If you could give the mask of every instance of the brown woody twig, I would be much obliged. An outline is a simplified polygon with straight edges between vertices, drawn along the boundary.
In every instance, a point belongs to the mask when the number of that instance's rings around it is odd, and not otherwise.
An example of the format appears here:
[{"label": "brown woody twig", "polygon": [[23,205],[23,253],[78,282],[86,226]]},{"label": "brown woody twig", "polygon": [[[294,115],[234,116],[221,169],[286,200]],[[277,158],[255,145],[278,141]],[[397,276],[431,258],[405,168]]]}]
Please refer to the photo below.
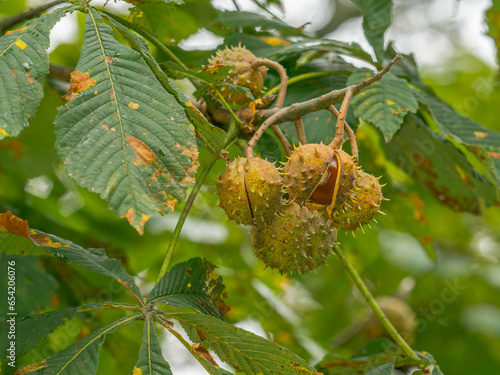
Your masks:
[{"label": "brown woody twig", "polygon": [[5,30],[6,30],[18,23],[24,21],[28,20],[37,16],[44,11],[52,7],[60,4],[66,2],[66,0],[54,0],[54,1],[47,3],[35,8],[30,9],[15,16],[4,20],[0,22],[0,34],[3,34]]},{"label": "brown woody twig", "polygon": [[285,68],[280,64],[274,61],[267,59],[260,59],[252,64],[251,68],[254,69],[258,68],[260,66],[267,66],[277,70],[280,76],[281,83],[280,84],[280,88],[275,108],[282,108],[284,103],[287,88],[288,84],[288,77]]},{"label": "brown woody twig", "polygon": [[303,122],[302,118],[298,119],[299,120],[294,121],[294,123],[296,130],[297,136],[299,143],[299,144],[303,145],[307,143]]},{"label": "brown woody twig", "polygon": [[334,90],[326,94],[304,102],[296,103],[284,108],[276,108],[265,110],[260,110],[257,117],[266,119],[253,136],[248,143],[244,153],[250,158],[253,154],[253,149],[260,138],[267,128],[274,124],[278,124],[284,122],[295,121],[307,114],[321,110],[326,109],[331,105],[337,103],[344,98],[347,92],[351,91],[353,96],[361,90],[379,80],[387,73],[394,64],[401,60],[402,56],[398,54],[394,59],[389,62],[381,71],[368,79],[355,85],[352,85],[340,90]]}]

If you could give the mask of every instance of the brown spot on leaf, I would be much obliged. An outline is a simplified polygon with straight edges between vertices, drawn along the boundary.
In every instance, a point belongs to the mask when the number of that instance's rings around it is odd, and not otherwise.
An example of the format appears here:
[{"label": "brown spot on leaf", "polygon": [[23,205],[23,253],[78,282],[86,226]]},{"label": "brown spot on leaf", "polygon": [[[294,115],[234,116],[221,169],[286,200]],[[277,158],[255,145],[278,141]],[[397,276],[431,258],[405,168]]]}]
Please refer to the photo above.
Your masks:
[{"label": "brown spot on leaf", "polygon": [[26,76],[27,79],[30,84],[31,84],[36,81],[31,75],[32,74],[27,73]]},{"label": "brown spot on leaf", "polygon": [[448,188],[444,186],[439,187],[435,185],[435,181],[431,180],[426,180],[424,182],[435,196],[443,203],[447,205],[453,209],[457,211],[467,211],[478,214],[480,213],[480,209],[477,200],[467,199],[466,198],[459,200],[461,199],[454,198]]},{"label": "brown spot on leaf", "polygon": [[414,217],[416,221],[423,223],[427,223],[427,220],[425,216],[423,211],[424,203],[418,195],[419,194],[413,194],[414,210]]},{"label": "brown spot on leaf", "polygon": [[134,165],[140,165],[145,162],[148,166],[156,163],[156,156],[152,150],[143,142],[137,138],[132,136],[127,136],[124,138],[128,140],[130,146],[134,148],[136,153],[136,160],[132,161]]},{"label": "brown spot on leaf", "polygon": [[214,366],[219,367],[219,366],[208,351],[203,345],[199,343],[196,343],[192,345],[197,354],[202,357],[211,362]]},{"label": "brown spot on leaf", "polygon": [[12,74],[16,80],[17,77],[14,69],[10,69]]},{"label": "brown spot on leaf", "polygon": [[500,153],[491,151],[488,151],[488,154],[492,157],[496,159],[500,159]]},{"label": "brown spot on leaf", "polygon": [[76,94],[85,91],[88,87],[96,85],[95,79],[89,77],[89,73],[82,73],[77,71],[73,71],[70,76],[70,88],[67,94],[62,97],[65,100],[74,100]]},{"label": "brown spot on leaf", "polygon": [[134,225],[134,221],[136,216],[136,213],[134,209],[133,208],[129,208],[125,215],[122,216],[122,217],[127,219],[130,225],[131,225],[136,229],[139,234],[140,235],[144,234],[143,227]]},{"label": "brown spot on leaf", "polygon": [[484,138],[488,137],[489,134],[485,132],[483,132],[475,131],[474,134],[477,138]]},{"label": "brown spot on leaf", "polygon": [[22,27],[24,28],[20,28],[15,30],[7,31],[5,34],[5,36],[10,34],[26,30],[28,28],[26,27]]},{"label": "brown spot on leaf", "polygon": [[114,59],[114,58],[110,56],[106,56],[105,59],[106,63],[111,64],[112,64],[112,63]]},{"label": "brown spot on leaf", "polygon": [[22,369],[18,370],[15,374],[17,375],[21,375],[28,374],[28,373],[36,371],[45,367],[44,364],[47,360],[47,358],[40,361],[27,366]]},{"label": "brown spot on leaf", "polygon": [[197,108],[189,101],[185,105],[191,109],[196,112],[196,113],[200,118],[204,119],[204,118],[203,114],[199,112]]},{"label": "brown spot on leaf", "polygon": [[60,247],[63,245],[59,242],[52,242],[50,238],[47,234],[43,234],[37,233],[34,231],[30,231],[30,236],[32,240],[33,240],[37,243],[42,246],[53,247]]},{"label": "brown spot on leaf", "polygon": [[176,205],[177,205],[178,201],[178,200],[174,198],[175,199],[166,199],[163,204],[164,207],[172,211],[174,210]]},{"label": "brown spot on leaf", "polygon": [[102,126],[105,130],[109,130],[110,129],[108,125],[107,124],[103,124]]},{"label": "brown spot on leaf", "polygon": [[133,108],[131,109],[135,109],[134,110],[139,108],[139,104],[132,102],[131,101],[128,105],[128,107]]},{"label": "brown spot on leaf", "polygon": [[9,210],[6,213],[0,214],[0,232],[5,232],[10,233],[27,238],[29,238],[29,227],[27,221],[21,219],[12,214]]},{"label": "brown spot on leaf", "polygon": [[[188,176],[184,177],[187,178],[190,176],[194,175],[199,166],[199,162],[198,159],[199,153],[196,147],[188,147],[183,145],[177,144],[173,146],[182,149],[181,154],[183,154],[188,156],[191,162],[191,166],[186,166],[184,167],[186,172]],[[195,181],[186,181],[187,183],[191,183]]]},{"label": "brown spot on leaf", "polygon": [[221,69],[222,68],[226,66],[222,64],[216,64],[214,65],[204,66],[201,72],[205,72],[206,71],[211,72],[211,74],[217,74],[217,70]]}]

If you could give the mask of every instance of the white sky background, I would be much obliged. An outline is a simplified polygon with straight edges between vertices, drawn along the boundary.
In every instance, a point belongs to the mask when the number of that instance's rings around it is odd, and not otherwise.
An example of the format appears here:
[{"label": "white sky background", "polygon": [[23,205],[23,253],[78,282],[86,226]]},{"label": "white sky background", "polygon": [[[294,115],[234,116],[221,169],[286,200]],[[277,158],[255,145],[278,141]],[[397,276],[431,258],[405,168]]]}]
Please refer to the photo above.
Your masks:
[{"label": "white sky background", "polygon": [[[406,0],[393,0],[397,17],[393,18],[393,24],[386,33],[386,40],[393,40],[397,51],[403,53],[414,53],[418,65],[425,68],[445,69],[449,60],[455,56],[457,46],[472,53],[491,66],[495,66],[495,58],[496,52],[494,43],[486,34],[487,28],[483,19],[485,10],[491,6],[491,0],[436,0],[423,4],[413,4],[408,8]],[[298,27],[310,22],[305,31],[312,33],[322,28],[331,18],[335,10],[328,0],[283,0],[284,12],[276,7],[271,8],[274,13],[292,26]],[[167,335],[162,343],[164,355],[169,361],[174,373],[178,375],[203,374],[204,370],[172,335]],[[361,17],[346,21],[336,30],[325,37],[346,42],[357,42],[367,51],[372,51],[363,33]],[[75,14],[66,17],[56,25],[51,34],[51,51],[60,44],[73,42],[79,32]],[[223,41],[220,38],[204,30],[182,42],[182,48],[211,50]],[[263,336],[266,334],[256,320],[249,320],[238,324],[243,328]],[[237,0],[241,9],[266,14],[249,0]],[[213,0],[212,3],[219,9],[235,10],[232,0]],[[114,3],[110,1],[106,7],[125,13],[130,4],[122,2]],[[28,0],[28,6],[33,7],[45,2],[44,0]],[[93,4],[103,4],[105,0],[95,0]],[[454,30],[453,33],[438,31],[440,30]]]}]

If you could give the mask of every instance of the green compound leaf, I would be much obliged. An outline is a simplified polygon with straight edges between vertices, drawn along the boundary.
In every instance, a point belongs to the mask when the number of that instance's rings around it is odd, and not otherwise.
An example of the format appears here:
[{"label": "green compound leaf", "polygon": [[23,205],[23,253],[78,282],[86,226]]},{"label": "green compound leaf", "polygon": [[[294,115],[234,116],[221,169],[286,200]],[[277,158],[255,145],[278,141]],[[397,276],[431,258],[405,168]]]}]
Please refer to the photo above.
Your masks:
[{"label": "green compound leaf", "polygon": [[73,5],[67,7],[59,8],[38,18],[29,21],[20,28],[6,33],[0,40],[0,99],[0,139],[10,136],[17,136],[34,116],[43,97],[43,85],[49,70],[49,57],[46,51],[49,47],[49,37],[51,29],[66,13],[74,11],[77,7]]},{"label": "green compound leaf", "polygon": [[363,27],[365,35],[367,39],[373,47],[376,56],[379,63],[383,62],[384,50],[384,34],[387,28],[390,26],[391,22],[392,0],[353,0],[353,3],[357,5],[363,16]]},{"label": "green compound leaf", "polygon": [[[500,133],[484,127],[472,120],[455,112],[452,108],[435,97],[421,91],[414,90],[416,96],[419,102],[426,106],[430,114],[439,127],[442,135],[450,138],[461,144],[472,146],[471,151],[478,155],[478,159],[480,159],[481,164],[491,164],[490,158],[494,167],[492,168],[496,177],[497,185],[500,186]],[[476,149],[478,148],[485,150],[487,155]]]},{"label": "green compound leaf", "polygon": [[134,50],[138,51],[147,63],[163,87],[168,93],[172,94],[185,111],[185,113],[195,128],[197,136],[210,151],[215,155],[219,155],[224,146],[225,138],[226,134],[225,131],[210,124],[201,111],[194,106],[179,89],[171,79],[167,76],[158,63],[151,55],[145,42],[131,33],[118,22],[116,16],[100,10],[100,13],[108,23],[110,23],[113,27],[127,42]]},{"label": "green compound leaf", "polygon": [[280,374],[284,375],[309,374],[319,375],[319,373],[311,369],[305,361],[287,349],[252,333],[239,328],[211,316],[186,313],[170,314],[164,313],[165,317],[179,321],[191,340],[196,343],[207,342],[220,359],[239,371],[249,375],[263,375]]},{"label": "green compound leaf", "polygon": [[212,315],[222,320],[222,314],[226,312],[228,308],[223,301],[225,294],[225,289],[222,283],[222,277],[217,277],[213,272],[215,267],[209,262],[202,258],[194,258],[184,262],[179,263],[172,267],[154,287],[147,298],[146,303],[152,303],[163,302],[175,307],[187,307],[199,312],[199,313]]},{"label": "green compound leaf", "polygon": [[494,183],[483,178],[476,172],[469,162],[465,153],[460,150],[449,140],[432,132],[418,116],[408,116],[403,126],[392,142],[385,145],[386,153],[391,160],[409,176],[414,177],[428,188],[441,202],[458,211],[464,211],[479,213],[481,207],[479,197],[483,198],[487,205],[494,204],[496,196],[496,189]]},{"label": "green compound leaf", "polygon": [[151,375],[172,375],[172,373],[169,365],[165,360],[162,354],[160,344],[154,326],[152,316],[148,315],[145,319],[141,348],[140,349],[138,361],[134,369],[134,374]]},{"label": "green compound leaf", "polygon": [[74,264],[80,265],[92,271],[112,278],[122,285],[137,300],[141,302],[143,298],[133,278],[122,267],[120,260],[107,257],[104,249],[85,249],[67,240],[62,239],[56,236],[36,230],[31,230],[30,235],[33,241],[39,245],[43,249],[47,250],[55,256],[66,262],[70,262]]},{"label": "green compound leaf", "polygon": [[194,175],[198,166],[198,153],[192,128],[182,109],[173,96],[164,90],[140,54],[114,40],[112,28],[105,24],[97,11],[91,7],[88,12],[82,54],[71,80],[72,85],[66,98],[67,102],[59,111],[56,120],[56,147],[68,172],[79,184],[100,195],[119,216],[127,218],[131,225],[142,235],[145,223],[153,212],[171,210],[185,197],[185,189],[194,182]]},{"label": "green compound leaf", "polygon": [[141,317],[141,314],[135,314],[116,321],[91,333],[81,340],[50,357],[45,360],[33,364],[22,370],[24,374],[33,373],[47,375],[88,375],[97,373],[99,351],[105,339],[105,335],[111,333],[118,327],[129,323]]},{"label": "green compound leaf", "polygon": [[[415,112],[418,108],[418,103],[411,88],[405,80],[397,77],[391,73],[387,73],[383,78],[359,92],[353,99],[351,104],[354,109],[355,116],[373,124],[381,130],[384,135],[386,141],[390,141],[394,135],[400,128],[405,116],[409,112]],[[367,69],[358,69],[348,79],[347,85],[356,84],[372,76],[372,72]]]}]

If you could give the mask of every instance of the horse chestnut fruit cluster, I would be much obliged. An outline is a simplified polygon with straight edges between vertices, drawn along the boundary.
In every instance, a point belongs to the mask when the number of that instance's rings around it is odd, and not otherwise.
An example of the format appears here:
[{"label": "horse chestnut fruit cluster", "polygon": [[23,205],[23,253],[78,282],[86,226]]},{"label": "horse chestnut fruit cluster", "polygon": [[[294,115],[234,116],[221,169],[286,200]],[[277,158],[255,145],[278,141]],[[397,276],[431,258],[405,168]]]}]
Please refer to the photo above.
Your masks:
[{"label": "horse chestnut fruit cluster", "polygon": [[245,225],[251,225],[256,256],[268,266],[285,274],[309,272],[326,263],[327,257],[331,254],[337,238],[337,230],[354,231],[371,221],[379,209],[382,199],[381,186],[377,178],[362,171],[355,158],[343,151],[324,144],[306,144],[295,148],[280,172],[273,164],[258,157],[234,159],[221,174],[217,188],[220,199],[220,204],[230,219]]},{"label": "horse chestnut fruit cluster", "polygon": [[[224,81],[228,83],[247,87],[251,92],[254,97],[258,96],[262,89],[267,75],[267,68],[264,66],[252,67],[259,59],[248,50],[240,45],[236,47],[222,49],[217,51],[215,56],[212,56],[208,61],[210,67],[215,67],[221,65],[233,65]],[[219,89],[221,94],[227,102],[235,104],[243,104],[251,99],[246,93],[236,93],[226,86],[223,86]]]}]

